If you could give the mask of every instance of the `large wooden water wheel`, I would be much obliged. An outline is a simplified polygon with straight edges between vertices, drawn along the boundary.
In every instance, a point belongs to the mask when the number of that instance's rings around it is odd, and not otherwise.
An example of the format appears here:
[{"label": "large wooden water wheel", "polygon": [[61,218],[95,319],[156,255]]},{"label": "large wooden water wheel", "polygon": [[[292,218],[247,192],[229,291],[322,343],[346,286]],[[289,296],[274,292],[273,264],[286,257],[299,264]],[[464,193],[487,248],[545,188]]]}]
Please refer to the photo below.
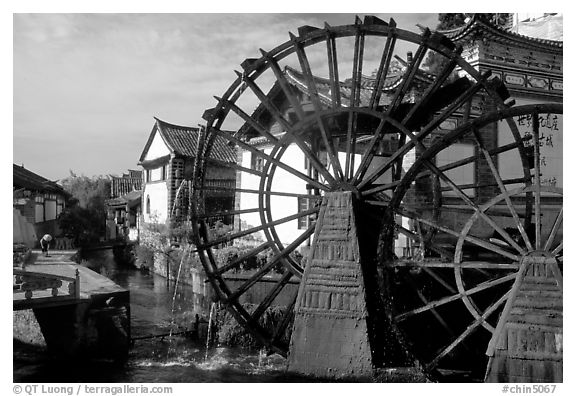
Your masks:
[{"label": "large wooden water wheel", "polygon": [[[382,305],[409,340],[415,354],[429,369],[450,368],[460,360],[454,350],[466,347],[471,360],[482,357],[522,257],[538,250],[555,257],[561,254],[561,209],[549,229],[542,230],[542,204],[561,201],[558,190],[543,186],[540,176],[538,145],[530,152],[530,142],[514,124],[516,118],[562,112],[556,107],[509,108],[507,91],[499,80],[478,72],[460,56],[462,49],[440,34],[426,30],[421,34],[398,29],[392,19],[387,23],[369,16],[348,26],[302,27],[287,42],[242,63],[243,70],[206,116],[207,127],[199,145],[192,200],[191,215],[198,253],[217,296],[243,326],[273,351],[287,356],[289,345],[287,333],[291,326],[300,282],[314,236],[316,221],[323,200],[335,192],[350,191],[359,203],[360,244],[371,251],[368,265],[378,267],[380,291],[376,305]],[[215,164],[236,170],[236,187],[218,185],[210,168]],[[217,162],[210,153],[224,143],[236,147],[240,154],[238,163]],[[235,207],[224,210],[207,210],[214,190],[235,196]],[[452,179],[462,168],[467,176],[469,166],[488,169],[488,177],[464,182]],[[263,323],[263,314],[273,305],[282,305],[282,316],[272,328]],[[242,247],[242,253],[225,263],[219,259],[222,245]],[[499,138],[484,142],[485,130],[503,121],[507,126]],[[473,155],[455,158],[449,152],[463,142],[474,145]],[[422,64],[431,55],[443,65],[435,74],[426,72]],[[508,175],[500,175],[498,165],[512,156],[517,164]],[[230,229],[224,234],[213,231],[215,219],[228,219]],[[478,328],[488,330],[481,344],[467,345]],[[250,270],[237,272],[263,255],[267,258]],[[251,293],[265,282],[268,286],[264,295]],[[508,227],[517,228],[520,240],[510,234]]]}]

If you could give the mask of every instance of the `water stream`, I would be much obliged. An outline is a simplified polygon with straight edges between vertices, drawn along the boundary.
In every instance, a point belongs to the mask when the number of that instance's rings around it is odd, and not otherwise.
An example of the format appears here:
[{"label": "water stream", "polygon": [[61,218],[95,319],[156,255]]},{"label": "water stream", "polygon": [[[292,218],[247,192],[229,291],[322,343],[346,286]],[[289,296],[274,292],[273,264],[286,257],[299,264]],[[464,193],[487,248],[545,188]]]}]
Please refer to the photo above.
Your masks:
[{"label": "water stream", "polygon": [[206,340],[195,340],[175,334],[183,330],[190,330],[197,313],[207,317],[211,309],[211,303],[204,295],[193,292],[191,287],[183,284],[178,286],[157,275],[117,265],[110,251],[99,251],[82,264],[108,277],[123,287],[130,290],[132,338],[173,333],[170,337],[136,340],[130,352],[127,362],[123,364],[114,364],[109,362],[89,361],[79,363],[55,362],[43,351],[15,343],[13,359],[13,382],[118,382],[122,383],[163,382],[167,383],[192,382],[300,382],[312,380],[285,373],[285,360],[277,355],[267,356],[256,351],[247,351],[239,348],[217,347],[206,348]]}]

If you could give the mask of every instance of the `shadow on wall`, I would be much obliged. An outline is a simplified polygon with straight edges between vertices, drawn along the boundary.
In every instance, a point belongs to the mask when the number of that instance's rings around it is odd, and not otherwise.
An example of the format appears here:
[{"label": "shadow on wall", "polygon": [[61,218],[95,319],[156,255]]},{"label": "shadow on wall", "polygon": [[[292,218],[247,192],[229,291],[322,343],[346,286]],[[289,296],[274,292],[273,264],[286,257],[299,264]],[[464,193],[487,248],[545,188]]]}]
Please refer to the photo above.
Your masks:
[{"label": "shadow on wall", "polygon": [[19,243],[24,244],[30,249],[34,248],[38,241],[37,234],[33,225],[27,221],[27,220],[17,209],[13,209],[13,243]]}]

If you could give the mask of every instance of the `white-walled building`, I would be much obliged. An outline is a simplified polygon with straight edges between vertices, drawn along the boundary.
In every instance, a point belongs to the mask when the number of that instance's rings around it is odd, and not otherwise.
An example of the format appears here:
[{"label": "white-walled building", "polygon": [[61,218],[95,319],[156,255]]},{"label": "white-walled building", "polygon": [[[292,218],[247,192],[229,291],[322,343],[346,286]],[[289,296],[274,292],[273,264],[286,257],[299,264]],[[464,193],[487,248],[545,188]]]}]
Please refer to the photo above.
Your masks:
[{"label": "white-walled building", "polygon": [[[174,125],[157,119],[155,123],[140,157],[139,164],[143,168],[142,197],[142,222],[147,223],[155,223],[164,224],[171,220],[186,219],[188,206],[188,190],[185,182],[192,180],[194,162],[200,132],[199,128]],[[209,161],[210,165],[208,169],[206,184],[211,185],[219,185],[231,188],[235,186],[235,174],[234,169],[221,165],[225,163],[236,163],[236,150],[219,139],[217,139]],[[234,192],[213,191],[210,198],[208,210],[230,209],[234,207]],[[176,194],[180,188],[180,195]]]}]

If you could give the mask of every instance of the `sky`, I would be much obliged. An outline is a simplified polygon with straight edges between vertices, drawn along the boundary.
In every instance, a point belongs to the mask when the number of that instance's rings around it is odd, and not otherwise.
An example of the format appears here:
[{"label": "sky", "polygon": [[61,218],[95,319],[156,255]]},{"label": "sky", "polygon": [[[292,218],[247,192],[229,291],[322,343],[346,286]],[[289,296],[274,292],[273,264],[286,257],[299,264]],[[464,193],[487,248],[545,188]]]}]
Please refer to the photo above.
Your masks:
[{"label": "sky", "polygon": [[[202,120],[203,112],[217,103],[213,96],[221,96],[236,78],[233,70],[241,70],[240,63],[247,58],[260,56],[259,48],[269,50],[289,40],[288,32],[296,33],[298,27],[305,25],[323,27],[325,21],[331,25],[354,24],[355,14],[250,13],[246,14],[174,13],[131,14],[121,13],[92,14],[80,13],[13,13],[13,162],[52,180],[66,178],[70,171],[88,176],[112,174],[119,175],[130,169],[138,169],[138,160],[154,124],[154,116],[177,125],[197,126]],[[391,14],[374,14],[387,21],[393,16],[399,28],[418,32],[417,23],[434,29],[438,14],[395,13]]]}]

